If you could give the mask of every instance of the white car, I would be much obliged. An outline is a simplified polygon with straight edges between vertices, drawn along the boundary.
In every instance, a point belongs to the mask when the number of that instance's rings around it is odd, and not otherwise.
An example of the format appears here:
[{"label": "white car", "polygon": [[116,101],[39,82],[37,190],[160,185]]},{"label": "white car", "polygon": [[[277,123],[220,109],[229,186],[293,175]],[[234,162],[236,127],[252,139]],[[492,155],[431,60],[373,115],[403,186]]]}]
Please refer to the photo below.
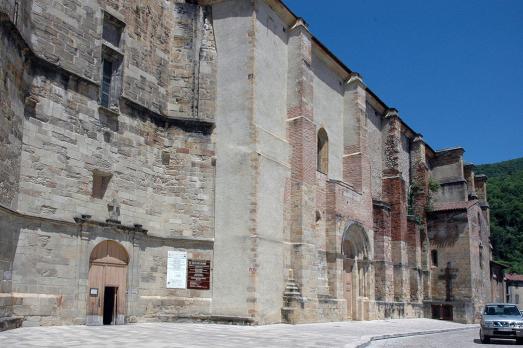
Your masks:
[{"label": "white car", "polygon": [[484,309],[482,315],[480,331],[480,338],[482,343],[489,343],[491,338],[516,339],[516,344],[523,344],[523,317],[517,306],[513,304],[499,303],[495,303],[491,304],[487,304]]}]

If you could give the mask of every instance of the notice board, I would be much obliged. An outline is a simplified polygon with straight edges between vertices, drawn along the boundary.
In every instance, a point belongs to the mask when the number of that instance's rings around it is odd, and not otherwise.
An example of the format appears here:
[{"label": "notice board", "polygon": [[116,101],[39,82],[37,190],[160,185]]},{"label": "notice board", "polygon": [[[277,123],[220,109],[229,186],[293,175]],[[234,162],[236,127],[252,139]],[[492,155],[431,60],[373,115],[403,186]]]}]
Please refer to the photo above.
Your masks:
[{"label": "notice board", "polygon": [[210,276],[211,272],[210,267],[210,260],[188,260],[188,270],[187,279],[188,289],[209,290],[210,288]]},{"label": "notice board", "polygon": [[166,288],[174,288],[187,289],[187,252],[175,250],[176,251],[168,251],[167,267]]}]

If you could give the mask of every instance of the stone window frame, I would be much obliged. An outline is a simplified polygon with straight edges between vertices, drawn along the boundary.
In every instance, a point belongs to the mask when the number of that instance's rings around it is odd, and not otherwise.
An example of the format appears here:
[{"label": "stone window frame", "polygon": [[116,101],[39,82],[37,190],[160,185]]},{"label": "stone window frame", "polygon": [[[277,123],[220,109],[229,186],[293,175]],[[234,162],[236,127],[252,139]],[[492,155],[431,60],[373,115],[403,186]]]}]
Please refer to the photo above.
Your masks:
[{"label": "stone window frame", "polygon": [[328,176],[329,147],[328,133],[323,127],[318,130],[317,135],[317,171],[318,171]]}]

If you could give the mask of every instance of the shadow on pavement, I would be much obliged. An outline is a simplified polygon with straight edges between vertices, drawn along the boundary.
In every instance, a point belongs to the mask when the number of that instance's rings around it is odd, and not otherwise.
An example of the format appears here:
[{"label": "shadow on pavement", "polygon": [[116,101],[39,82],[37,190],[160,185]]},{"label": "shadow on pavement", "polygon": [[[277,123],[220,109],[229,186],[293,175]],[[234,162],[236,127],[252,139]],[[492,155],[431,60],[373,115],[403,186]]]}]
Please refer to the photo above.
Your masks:
[{"label": "shadow on pavement", "polygon": [[[516,344],[515,340],[509,339],[491,339],[490,344],[491,345],[516,345]],[[479,338],[472,341],[476,344],[478,344],[483,345],[480,340]]]}]

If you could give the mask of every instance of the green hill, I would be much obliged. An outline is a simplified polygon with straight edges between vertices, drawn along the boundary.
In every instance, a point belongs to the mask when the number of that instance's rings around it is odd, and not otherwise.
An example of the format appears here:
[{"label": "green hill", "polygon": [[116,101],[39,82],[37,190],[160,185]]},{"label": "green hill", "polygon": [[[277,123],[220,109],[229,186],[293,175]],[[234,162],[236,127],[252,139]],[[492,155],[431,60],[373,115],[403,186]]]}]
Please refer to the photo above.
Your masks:
[{"label": "green hill", "polygon": [[491,164],[479,165],[476,170],[477,173],[488,175],[487,190],[487,196],[491,210],[491,240],[494,248],[493,252],[495,261],[496,260],[511,266],[509,271],[523,274],[523,158]]}]

